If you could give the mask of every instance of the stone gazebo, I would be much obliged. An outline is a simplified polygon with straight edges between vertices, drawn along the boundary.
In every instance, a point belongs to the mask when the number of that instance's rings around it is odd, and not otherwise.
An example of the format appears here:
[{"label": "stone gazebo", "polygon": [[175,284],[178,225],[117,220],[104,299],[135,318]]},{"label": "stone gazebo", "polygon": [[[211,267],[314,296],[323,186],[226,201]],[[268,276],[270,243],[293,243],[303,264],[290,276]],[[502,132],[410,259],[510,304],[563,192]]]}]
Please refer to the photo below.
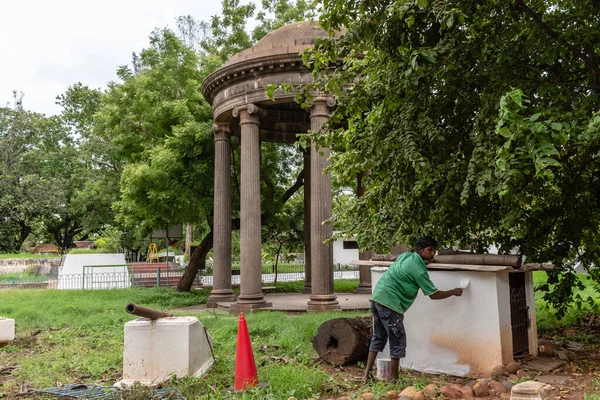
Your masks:
[{"label": "stone gazebo", "polygon": [[[315,22],[304,21],[290,24],[271,32],[253,46],[233,56],[218,70],[208,76],[202,85],[202,92],[212,106],[214,119],[215,162],[214,215],[214,274],[213,289],[206,305],[214,307],[220,302],[235,302],[229,309],[233,312],[256,309],[269,306],[262,291],[261,238],[260,141],[295,143],[297,134],[319,130],[327,121],[334,103],[332,97],[316,96],[312,108],[304,110],[294,100],[295,93],[286,94],[281,91],[276,92],[274,101],[267,96],[266,85],[286,82],[294,85],[312,82],[313,76],[303,65],[300,53],[314,45],[316,39],[328,36]],[[329,150],[325,148],[317,150],[314,145],[304,155],[304,177],[306,292],[311,294],[307,310],[328,310],[340,308],[333,289],[333,261],[332,246],[322,243],[332,236],[332,225],[321,223],[330,217],[332,212],[331,176],[322,172],[328,164]],[[239,137],[241,145],[241,193],[240,232],[241,283],[239,297],[233,294],[231,280],[231,226],[230,141],[232,136]]]}]

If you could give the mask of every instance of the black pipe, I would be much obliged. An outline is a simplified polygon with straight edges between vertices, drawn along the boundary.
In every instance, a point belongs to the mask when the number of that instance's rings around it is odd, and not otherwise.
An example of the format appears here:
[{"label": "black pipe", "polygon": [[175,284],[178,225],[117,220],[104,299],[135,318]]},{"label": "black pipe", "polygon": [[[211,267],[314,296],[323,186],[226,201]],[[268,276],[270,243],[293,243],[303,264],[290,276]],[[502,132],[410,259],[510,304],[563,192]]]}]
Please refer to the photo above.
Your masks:
[{"label": "black pipe", "polygon": [[126,312],[130,314],[136,315],[142,317],[152,320],[168,317],[173,317],[173,315],[165,312],[144,307],[131,303],[126,305]]}]

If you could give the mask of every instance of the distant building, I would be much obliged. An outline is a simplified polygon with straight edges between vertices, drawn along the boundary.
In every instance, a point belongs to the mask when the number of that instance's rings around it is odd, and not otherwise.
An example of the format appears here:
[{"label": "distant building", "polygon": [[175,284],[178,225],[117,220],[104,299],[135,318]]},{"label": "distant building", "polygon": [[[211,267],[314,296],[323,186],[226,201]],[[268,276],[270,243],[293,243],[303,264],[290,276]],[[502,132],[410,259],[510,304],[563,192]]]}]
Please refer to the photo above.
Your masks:
[{"label": "distant building", "polygon": [[354,238],[339,238],[333,242],[333,261],[334,265],[340,264],[341,265],[345,265],[349,264],[353,261],[359,259],[359,246]]},{"label": "distant building", "polygon": [[96,246],[94,241],[74,241],[75,248],[95,248]]},{"label": "distant building", "polygon": [[59,255],[60,251],[59,247],[55,245],[50,243],[45,243],[47,244],[41,244],[34,249],[34,253],[38,255],[43,255],[54,254]]}]

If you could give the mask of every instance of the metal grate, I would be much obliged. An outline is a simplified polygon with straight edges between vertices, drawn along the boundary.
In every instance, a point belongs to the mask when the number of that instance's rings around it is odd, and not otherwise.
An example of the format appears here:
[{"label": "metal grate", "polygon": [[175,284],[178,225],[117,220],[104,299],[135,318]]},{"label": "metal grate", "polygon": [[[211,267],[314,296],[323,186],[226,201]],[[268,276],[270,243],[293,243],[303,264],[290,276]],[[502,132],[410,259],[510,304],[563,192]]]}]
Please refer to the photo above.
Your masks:
[{"label": "metal grate", "polygon": [[516,272],[509,274],[510,303],[513,349],[513,356],[515,359],[524,357],[529,354],[529,349],[528,330],[530,322],[526,299],[525,282],[525,274]]},{"label": "metal grate", "polygon": [[[74,399],[91,399],[114,400],[120,400],[122,392],[127,392],[127,389],[121,389],[110,386],[104,386],[80,384],[72,384],[61,387],[44,388],[35,390],[35,392],[55,395],[61,398]],[[154,389],[151,399],[156,400],[186,400],[175,388]]]}]

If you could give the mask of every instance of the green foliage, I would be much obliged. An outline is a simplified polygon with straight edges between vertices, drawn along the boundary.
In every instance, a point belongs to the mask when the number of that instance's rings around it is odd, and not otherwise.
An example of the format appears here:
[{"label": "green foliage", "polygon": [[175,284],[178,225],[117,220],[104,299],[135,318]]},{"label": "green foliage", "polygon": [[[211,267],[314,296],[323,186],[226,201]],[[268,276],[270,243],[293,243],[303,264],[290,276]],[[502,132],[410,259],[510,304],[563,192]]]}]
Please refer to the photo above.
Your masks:
[{"label": "green foliage", "polygon": [[43,222],[47,230],[63,250],[72,246],[73,240],[77,237],[86,237],[90,234],[98,231],[106,224],[113,223],[114,213],[111,209],[111,205],[118,195],[119,168],[111,147],[104,138],[95,137],[92,133],[93,125],[93,115],[98,111],[101,95],[99,90],[92,89],[78,82],[67,89],[65,93],[57,98],[57,102],[62,108],[62,114],[58,117],[60,125],[70,139],[64,143],[58,141],[53,162],[48,151],[40,156],[47,165],[48,175],[54,177],[53,191],[60,196],[56,212],[44,216]]},{"label": "green foliage", "polygon": [[[577,274],[570,274],[570,279],[574,279],[572,283],[564,286],[573,290],[568,296],[572,297],[574,301],[557,303],[558,299],[564,298],[568,295],[566,295],[560,291],[564,289],[557,282],[553,273],[539,271],[534,273],[534,283],[536,290],[535,294],[537,322],[539,331],[556,329],[557,327],[566,328],[576,328],[581,326],[582,322],[591,314],[600,315],[600,301],[596,294],[598,291],[595,281],[587,275]],[[551,296],[557,296],[553,299]]]},{"label": "green foliage", "polygon": [[600,400],[600,380],[596,378],[592,380],[592,383],[591,392],[586,391],[584,394],[584,400]]},{"label": "green foliage", "polygon": [[142,51],[136,60],[135,69],[125,66],[118,69],[122,83],[112,83],[95,118],[95,134],[100,137],[109,137],[114,146],[117,156],[126,163],[121,176],[121,198],[115,205],[121,222],[130,230],[139,229],[147,233],[152,229],[170,224],[190,222],[199,223],[211,214],[212,200],[212,168],[214,154],[211,127],[211,110],[200,92],[200,85],[206,73],[200,66],[196,54],[180,42],[171,31],[154,31],[150,38],[150,47]]},{"label": "green foliage", "polygon": [[[336,0],[322,2],[321,24],[332,34],[344,26],[344,35],[319,42],[315,50],[304,55],[305,62],[312,67],[316,82],[302,89],[317,89],[336,96],[338,106],[326,131],[314,133],[311,138],[334,149],[331,170],[350,182],[360,171],[368,171],[365,195],[334,216],[363,248],[385,248],[396,240],[409,243],[422,234],[435,235],[442,244],[467,246],[480,253],[495,244],[503,253],[515,248],[530,261],[561,263],[576,259],[592,271],[600,262],[600,180],[600,145],[598,103],[600,68],[593,54],[600,37],[599,21],[588,19],[600,11],[598,3],[591,0],[575,3],[567,1],[493,1],[474,3],[470,1]],[[566,286],[574,284],[568,273],[555,278]],[[310,92],[305,91],[299,100],[310,103]]]},{"label": "green foliage", "polygon": [[98,238],[94,242],[98,248],[98,249],[103,250],[109,253],[119,253],[122,248],[122,241],[123,233],[119,228],[108,226],[103,229],[102,233],[100,233]]},{"label": "green foliage", "polygon": [[47,276],[42,276],[34,271],[30,272],[28,267],[26,271],[21,273],[17,273],[15,272],[0,274],[0,283],[8,283],[13,284],[18,283],[43,282],[47,280]]},{"label": "green foliage", "polygon": [[51,239],[63,249],[69,248],[77,235],[85,235],[112,221],[110,205],[114,200],[115,188],[114,169],[108,165],[102,146],[90,137],[91,115],[95,110],[101,93],[77,83],[58,99],[64,110],[60,116],[47,117],[25,110],[19,102],[14,109],[0,108],[0,188],[0,217],[3,222],[0,226],[0,251],[17,251],[30,234],[35,234],[40,239]]},{"label": "green foliage", "polygon": [[259,40],[269,33],[283,26],[296,21],[311,20],[317,15],[317,11],[311,1],[301,0],[292,1],[284,0],[261,0],[262,9],[257,14],[256,19],[259,23],[254,29],[252,33],[253,40]]},{"label": "green foliage", "polygon": [[23,109],[18,102],[15,108],[0,108],[0,222],[0,252],[19,252],[23,243],[42,217],[56,211],[60,203],[60,194],[56,187],[58,180],[55,162],[59,160],[55,158],[61,147],[67,147],[69,141],[57,118],[49,118]]},{"label": "green foliage", "polygon": [[32,253],[26,252],[22,252],[20,253],[0,253],[0,259],[18,259],[31,258],[35,259],[56,258],[60,258],[61,256],[62,255],[54,254],[46,254],[40,255]]},{"label": "green foliage", "polygon": [[[68,254],[97,254],[112,253],[106,248],[94,248],[96,249],[88,248],[73,248],[68,251]],[[103,241],[105,240],[100,240]]]}]

